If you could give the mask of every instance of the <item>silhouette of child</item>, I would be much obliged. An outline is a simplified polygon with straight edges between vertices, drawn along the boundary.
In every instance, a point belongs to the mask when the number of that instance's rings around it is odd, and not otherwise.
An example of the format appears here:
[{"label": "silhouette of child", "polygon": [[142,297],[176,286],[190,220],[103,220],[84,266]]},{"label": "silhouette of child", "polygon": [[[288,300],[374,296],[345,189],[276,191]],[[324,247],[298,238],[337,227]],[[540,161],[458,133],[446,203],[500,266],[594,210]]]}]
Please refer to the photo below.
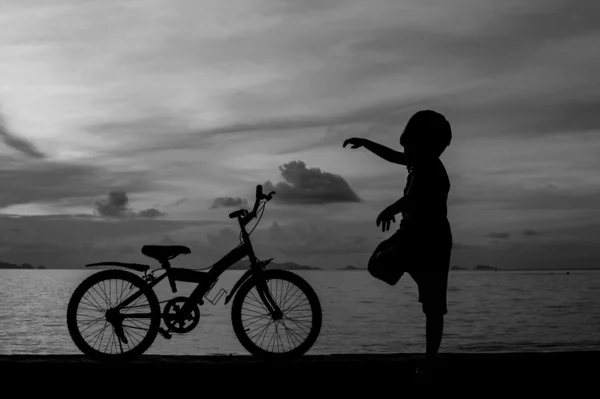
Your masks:
[{"label": "silhouette of child", "polygon": [[[416,370],[420,374],[426,372],[437,355],[443,334],[444,316],[447,312],[446,299],[448,277],[452,244],[452,234],[447,215],[447,200],[450,187],[450,182],[445,168],[439,157],[450,143],[452,135],[450,124],[443,115],[431,110],[423,110],[413,114],[400,137],[400,144],[404,149],[404,153],[396,151],[367,139],[359,138],[352,138],[345,141],[343,147],[350,145],[354,148],[364,147],[387,161],[406,166],[409,171],[403,197],[382,211],[377,218],[376,224],[382,226],[382,231],[387,231],[395,220],[395,215],[402,213],[402,219],[398,231],[377,247],[389,247],[398,243],[402,249],[400,263],[417,284],[419,292],[419,300],[426,318],[426,351],[425,362]],[[399,240],[406,240],[401,245]]]}]

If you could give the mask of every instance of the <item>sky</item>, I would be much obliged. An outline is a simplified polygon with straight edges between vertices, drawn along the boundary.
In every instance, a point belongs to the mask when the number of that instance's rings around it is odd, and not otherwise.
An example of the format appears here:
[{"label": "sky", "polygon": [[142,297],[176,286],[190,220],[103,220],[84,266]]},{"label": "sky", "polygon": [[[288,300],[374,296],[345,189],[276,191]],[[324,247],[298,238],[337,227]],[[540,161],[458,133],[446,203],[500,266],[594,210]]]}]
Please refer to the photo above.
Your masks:
[{"label": "sky", "polygon": [[193,253],[175,258],[173,266],[208,267],[239,243],[239,226],[227,214],[252,204],[257,183],[277,191],[251,237],[258,257],[330,269],[352,265],[363,268],[376,245],[395,231],[382,232],[374,223],[381,210],[401,197],[407,175],[407,168],[387,162],[364,149],[342,148],[345,139],[362,136],[400,151],[399,137],[409,117],[420,109],[433,109],[445,115],[453,128],[453,141],[441,157],[452,183],[447,206],[454,244],[451,263],[470,268],[482,263],[504,269],[600,266],[600,51],[600,5],[587,0],[370,0],[230,0],[226,2],[192,0],[96,1],[84,0],[0,1],[0,261],[54,268],[74,268],[89,263],[114,260],[158,265],[140,252],[143,245],[188,245]]}]

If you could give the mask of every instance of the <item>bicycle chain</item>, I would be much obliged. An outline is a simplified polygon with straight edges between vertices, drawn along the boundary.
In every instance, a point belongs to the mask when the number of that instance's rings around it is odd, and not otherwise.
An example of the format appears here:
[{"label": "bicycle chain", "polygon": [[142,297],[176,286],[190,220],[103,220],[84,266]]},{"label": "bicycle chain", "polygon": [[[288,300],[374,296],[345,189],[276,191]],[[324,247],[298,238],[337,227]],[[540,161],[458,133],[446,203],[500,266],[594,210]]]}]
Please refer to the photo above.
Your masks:
[{"label": "bicycle chain", "polygon": [[[144,305],[128,306],[124,308],[126,309],[131,309],[136,308],[147,307],[150,305],[148,304]],[[168,300],[159,301],[159,305],[166,302],[170,301],[170,299]]]},{"label": "bicycle chain", "polygon": [[[131,326],[127,325],[128,326],[123,326],[129,328],[142,330],[147,331],[147,328],[143,328],[135,326]],[[144,307],[149,306],[147,305],[139,305],[135,306],[129,306],[124,309],[130,309]],[[170,301],[170,299],[167,300],[159,301],[159,305]]]},{"label": "bicycle chain", "polygon": [[129,328],[142,330],[146,331],[149,329],[147,328],[143,328],[135,326],[131,326],[127,325],[128,326],[122,325],[122,327],[124,327]]}]

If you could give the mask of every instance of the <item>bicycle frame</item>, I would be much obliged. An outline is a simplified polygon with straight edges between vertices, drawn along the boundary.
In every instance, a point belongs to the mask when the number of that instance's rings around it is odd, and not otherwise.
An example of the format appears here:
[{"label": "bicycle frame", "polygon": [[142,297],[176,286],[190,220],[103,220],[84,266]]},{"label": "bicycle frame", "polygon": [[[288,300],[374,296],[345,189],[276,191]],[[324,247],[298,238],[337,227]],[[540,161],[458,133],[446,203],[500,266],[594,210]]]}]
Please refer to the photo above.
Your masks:
[{"label": "bicycle frame", "polygon": [[[183,319],[191,312],[196,304],[203,305],[203,298],[217,282],[222,273],[239,261],[248,256],[250,260],[250,269],[241,276],[226,299],[225,304],[232,298],[239,287],[248,279],[259,277],[264,268],[272,259],[262,262],[257,259],[252,246],[249,235],[245,229],[244,219],[241,215],[238,219],[241,230],[243,240],[242,244],[232,250],[211,266],[209,271],[205,272],[182,268],[172,268],[168,259],[160,264],[166,273],[157,278],[151,278],[148,283],[151,289],[165,278],[169,279],[172,291],[176,292],[175,281],[197,283],[196,287],[185,302],[177,317]],[[259,283],[257,291],[268,310],[275,318],[279,318],[281,313],[266,287],[266,283]],[[118,311],[132,303],[143,294],[141,290],[130,297],[113,310]],[[150,314],[139,314],[122,314],[121,317],[132,318],[149,318]]]}]

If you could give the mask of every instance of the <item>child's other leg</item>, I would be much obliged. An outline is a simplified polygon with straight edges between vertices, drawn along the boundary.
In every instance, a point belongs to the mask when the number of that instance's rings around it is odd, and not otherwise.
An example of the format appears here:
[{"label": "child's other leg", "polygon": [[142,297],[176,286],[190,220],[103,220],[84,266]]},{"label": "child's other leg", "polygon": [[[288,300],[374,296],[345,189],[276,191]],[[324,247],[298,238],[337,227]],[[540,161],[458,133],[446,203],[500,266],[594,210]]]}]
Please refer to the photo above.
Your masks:
[{"label": "child's other leg", "polygon": [[440,348],[443,335],[444,325],[444,314],[438,313],[426,313],[426,361],[431,362],[435,360]]},{"label": "child's other leg", "polygon": [[446,301],[447,273],[442,272],[423,272],[410,274],[417,283],[419,291],[419,301],[422,305],[422,309],[426,319],[426,334],[425,362],[418,368],[418,373],[427,373],[433,366],[437,358],[443,337],[444,327],[444,317],[447,312]]},{"label": "child's other leg", "polygon": [[446,300],[447,282],[447,273],[441,272],[425,272],[418,275],[419,301],[422,305],[422,309],[426,319],[426,359],[433,360],[438,354],[442,339],[444,327],[444,317],[447,312]]}]

